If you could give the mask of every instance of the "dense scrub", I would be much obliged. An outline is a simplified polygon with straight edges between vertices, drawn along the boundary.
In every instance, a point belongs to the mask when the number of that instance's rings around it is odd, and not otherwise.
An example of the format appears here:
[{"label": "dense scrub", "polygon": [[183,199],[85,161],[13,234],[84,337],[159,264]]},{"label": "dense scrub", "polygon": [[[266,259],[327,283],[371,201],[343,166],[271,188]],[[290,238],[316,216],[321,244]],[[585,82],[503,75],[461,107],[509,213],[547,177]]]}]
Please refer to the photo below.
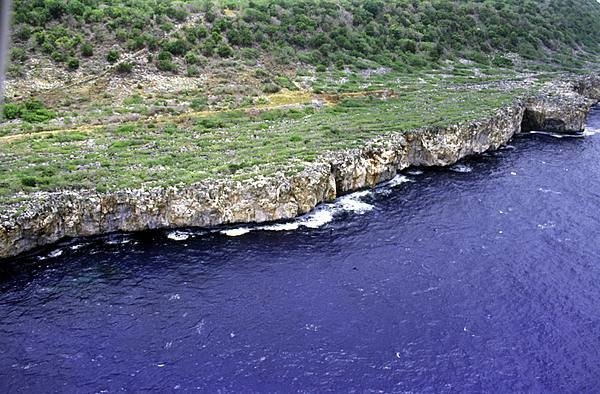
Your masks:
[{"label": "dense scrub", "polygon": [[[526,60],[542,59],[544,63],[571,64],[583,61],[600,51],[597,33],[600,29],[600,5],[594,0],[431,0],[427,1],[405,0],[258,0],[242,1],[94,0],[32,0],[15,2],[13,39],[16,45],[12,50],[13,72],[33,53],[48,56],[66,69],[77,69],[85,64],[79,61],[94,56],[106,64],[118,62],[122,55],[148,49],[148,59],[157,69],[168,72],[191,73],[212,57],[228,58],[234,56],[251,59],[267,56],[282,64],[290,64],[298,61],[320,67],[367,66],[369,61],[400,70],[427,67],[446,59],[466,58],[479,63],[503,67],[512,66],[511,56],[506,57],[506,53],[516,53]],[[135,67],[131,65],[120,69],[130,73]]]}]

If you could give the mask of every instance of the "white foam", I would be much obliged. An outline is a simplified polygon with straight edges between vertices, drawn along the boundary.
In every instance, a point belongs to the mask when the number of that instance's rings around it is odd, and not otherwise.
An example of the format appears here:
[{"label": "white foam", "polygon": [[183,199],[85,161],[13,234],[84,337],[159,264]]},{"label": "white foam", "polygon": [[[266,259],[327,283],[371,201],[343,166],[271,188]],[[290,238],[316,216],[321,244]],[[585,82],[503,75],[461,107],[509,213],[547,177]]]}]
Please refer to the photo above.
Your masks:
[{"label": "white foam", "polygon": [[552,221],[550,221],[542,224],[538,224],[537,227],[538,229],[543,230],[550,228],[552,228],[556,227],[556,224]]},{"label": "white foam", "polygon": [[280,223],[256,228],[257,230],[276,231],[291,231],[296,230],[302,227],[314,229],[321,227],[330,222],[334,219],[334,209],[333,204],[326,204],[309,214],[290,222]]},{"label": "white foam", "polygon": [[131,242],[131,239],[123,237],[124,238],[118,237],[113,237],[115,238],[111,238],[106,241],[106,244],[111,245],[113,245],[126,244]]},{"label": "white foam", "polygon": [[225,230],[221,230],[220,233],[229,236],[234,237],[243,235],[248,233],[253,229],[246,227],[239,227],[241,228],[237,228]]},{"label": "white foam", "polygon": [[48,257],[53,258],[61,256],[63,254],[63,250],[61,249],[56,249],[48,254]]},{"label": "white foam", "polygon": [[529,132],[532,134],[536,134],[549,136],[551,137],[560,139],[565,138],[582,138],[585,134],[585,132],[581,134],[559,134],[550,132],[540,131],[533,131]]},{"label": "white foam", "polygon": [[298,222],[286,222],[284,223],[280,223],[272,225],[264,226],[263,226],[259,228],[260,230],[273,231],[290,231],[298,229],[300,227],[300,223]]},{"label": "white foam", "polygon": [[300,224],[305,227],[314,229],[321,227],[330,222],[335,218],[333,214],[330,210],[326,209],[319,209],[309,215],[304,219],[300,219],[301,223]]},{"label": "white foam", "polygon": [[360,191],[354,192],[346,195],[340,198],[339,200],[341,200],[345,198],[358,199],[371,195],[372,191],[370,190],[362,190]]},{"label": "white foam", "polygon": [[373,205],[366,203],[356,199],[348,198],[349,199],[344,199],[339,202],[341,209],[348,212],[352,212],[361,215],[373,209],[374,207]]},{"label": "white foam", "polygon": [[[350,212],[358,214],[363,214],[374,209],[374,206],[363,201],[360,199],[372,194],[371,190],[365,190],[346,195],[331,203],[321,205],[311,213],[300,217],[292,221],[253,227],[241,227],[219,231],[222,234],[233,237],[243,235],[253,231],[293,231],[303,227],[313,229],[319,228],[334,220],[335,216],[343,212]],[[390,181],[391,187],[411,180],[403,175],[399,175]]]},{"label": "white foam", "polygon": [[406,171],[409,175],[420,175],[424,173],[422,170],[416,169],[410,169]]},{"label": "white foam", "polygon": [[202,335],[204,327],[205,327],[206,323],[203,317],[197,324],[195,328],[197,333],[197,334]]},{"label": "white foam", "polygon": [[596,134],[600,133],[600,129],[594,128],[588,128],[586,127],[583,133],[583,136],[592,136]]},{"label": "white foam", "polygon": [[321,227],[330,222],[334,219],[334,213],[335,209],[334,204],[326,204],[313,212],[289,222],[278,223],[269,225],[253,227],[241,227],[232,229],[222,230],[219,232],[225,235],[234,237],[243,235],[253,231],[293,231],[302,227],[314,229]]},{"label": "white foam", "polygon": [[439,289],[439,287],[435,287],[435,286],[433,287],[429,287],[426,289],[412,292],[411,294],[414,295],[419,295],[428,293]]},{"label": "white foam", "polygon": [[474,169],[473,168],[467,165],[463,164],[456,164],[448,168],[452,171],[460,173],[468,173],[472,171]]},{"label": "white foam", "polygon": [[334,203],[334,208],[340,209],[344,211],[351,212],[359,214],[363,214],[373,209],[375,207],[372,205],[364,202],[359,199],[366,196],[371,193],[368,191],[361,191],[344,196],[338,199],[338,201]]},{"label": "white foam", "polygon": [[548,189],[538,188],[538,192],[539,191],[543,193],[548,193],[555,194],[559,195],[563,193],[560,192],[551,190],[552,189]]},{"label": "white foam", "polygon": [[406,176],[401,174],[397,174],[394,178],[387,182],[381,185],[383,187],[388,187],[392,188],[404,183],[411,182],[412,182],[412,180]]},{"label": "white foam", "polygon": [[168,238],[175,241],[181,241],[186,240],[190,237],[191,233],[183,231],[177,230],[176,231],[172,231],[167,234],[167,238]]}]

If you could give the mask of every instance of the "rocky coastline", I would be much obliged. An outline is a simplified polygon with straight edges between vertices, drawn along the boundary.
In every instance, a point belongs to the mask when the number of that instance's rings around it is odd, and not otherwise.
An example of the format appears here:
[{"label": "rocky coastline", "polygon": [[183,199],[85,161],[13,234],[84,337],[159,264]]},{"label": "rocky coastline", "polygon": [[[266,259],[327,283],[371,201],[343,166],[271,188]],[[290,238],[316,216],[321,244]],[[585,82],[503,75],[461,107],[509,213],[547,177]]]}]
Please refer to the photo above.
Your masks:
[{"label": "rocky coastline", "polygon": [[245,181],[223,180],[209,180],[182,188],[173,187],[144,190],[124,190],[115,192],[73,191],[38,193],[21,207],[18,214],[0,215],[0,258],[7,258],[57,241],[63,238],[97,235],[120,231],[128,232],[162,228],[193,227],[210,227],[238,223],[259,223],[293,218],[308,212],[321,203],[331,201],[344,194],[369,187],[391,179],[400,171],[412,166],[444,166],[452,164],[466,156],[496,149],[505,144],[517,133],[539,130],[560,133],[575,133],[583,131],[587,114],[592,106],[600,100],[600,77],[591,75],[571,80],[548,83],[543,94],[533,97],[515,99],[512,105],[499,109],[493,116],[480,120],[444,127],[428,127],[408,132],[389,134],[372,140],[361,148],[329,153],[321,156],[299,173],[289,176],[282,174]]}]

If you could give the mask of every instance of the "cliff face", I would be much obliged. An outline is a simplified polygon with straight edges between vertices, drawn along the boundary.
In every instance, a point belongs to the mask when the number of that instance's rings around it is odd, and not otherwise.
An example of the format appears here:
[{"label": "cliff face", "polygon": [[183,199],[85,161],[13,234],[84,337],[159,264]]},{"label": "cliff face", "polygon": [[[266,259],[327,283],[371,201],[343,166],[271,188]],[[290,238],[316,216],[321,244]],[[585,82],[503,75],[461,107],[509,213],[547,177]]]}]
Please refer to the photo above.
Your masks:
[{"label": "cliff face", "polygon": [[361,149],[348,150],[324,155],[300,173],[292,176],[281,175],[242,182],[230,180],[210,180],[189,187],[143,190],[126,190],[108,193],[82,192],[40,193],[24,207],[23,213],[0,223],[0,257],[8,257],[68,237],[95,235],[117,231],[137,231],[149,229],[196,226],[209,227],[225,224],[248,222],[261,222],[292,218],[311,210],[319,203],[330,201],[343,194],[359,189],[373,186],[394,177],[398,171],[411,166],[443,166],[451,164],[466,156],[497,148],[508,142],[518,132],[532,130],[544,130],[556,132],[583,132],[586,115],[592,105],[600,99],[600,78],[586,77],[575,82],[549,85],[548,93],[542,96],[516,101],[512,106],[500,109],[490,118],[442,128],[426,128],[406,133],[391,134],[372,140]]}]

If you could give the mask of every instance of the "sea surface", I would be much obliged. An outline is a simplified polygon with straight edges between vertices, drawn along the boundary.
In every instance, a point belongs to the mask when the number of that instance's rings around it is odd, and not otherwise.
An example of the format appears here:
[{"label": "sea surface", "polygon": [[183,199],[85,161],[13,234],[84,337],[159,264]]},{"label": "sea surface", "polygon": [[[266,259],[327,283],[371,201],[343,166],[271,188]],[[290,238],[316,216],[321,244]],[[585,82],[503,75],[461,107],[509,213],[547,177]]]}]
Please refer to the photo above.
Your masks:
[{"label": "sea surface", "polygon": [[563,137],[541,134],[518,137],[498,151],[470,158],[448,168],[408,170],[380,188],[348,195],[299,220],[271,225],[208,230],[189,229],[109,236],[67,241],[30,256],[4,261],[0,268],[0,392],[108,393],[125,391],[284,392],[541,392],[574,393],[597,392],[600,386],[600,133],[600,110],[594,110],[584,137]]}]

